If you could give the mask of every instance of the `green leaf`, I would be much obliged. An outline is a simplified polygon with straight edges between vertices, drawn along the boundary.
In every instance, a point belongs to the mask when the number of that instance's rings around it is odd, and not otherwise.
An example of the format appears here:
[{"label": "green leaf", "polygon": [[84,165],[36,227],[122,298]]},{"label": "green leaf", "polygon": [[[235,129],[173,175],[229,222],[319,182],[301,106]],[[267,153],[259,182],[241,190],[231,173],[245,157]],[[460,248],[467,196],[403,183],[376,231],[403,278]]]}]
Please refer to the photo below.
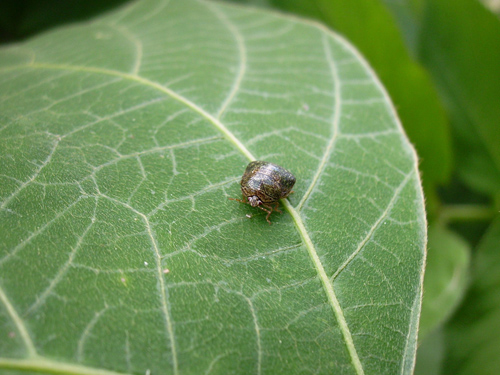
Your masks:
[{"label": "green leaf", "polygon": [[418,49],[421,21],[424,6],[426,0],[403,0],[396,2],[389,0],[381,0],[388,10],[390,10],[394,17],[400,31],[405,40],[405,44],[410,50],[413,55],[418,55]]},{"label": "green leaf", "polygon": [[445,321],[452,313],[460,301],[464,293],[467,286],[469,265],[470,251],[468,243],[457,234],[440,226],[439,224],[435,224],[429,229],[428,252],[424,282],[424,294],[419,332],[420,339],[424,338],[427,334]]},{"label": "green leaf", "polygon": [[383,82],[394,102],[405,129],[411,141],[415,146],[421,159],[420,168],[422,172],[429,213],[433,214],[438,204],[434,191],[437,185],[448,182],[452,167],[452,153],[448,121],[431,77],[420,64],[411,57],[402,36],[392,15],[381,0],[273,0],[274,4],[283,9],[316,18],[346,36],[363,53]]},{"label": "green leaf", "polygon": [[[63,28],[0,52],[1,142],[0,369],[95,375],[107,371],[140,374],[212,374],[341,373],[352,374],[412,373],[421,300],[426,225],[415,153],[404,134],[386,92],[358,52],[343,39],[321,26],[266,12],[215,3],[175,0],[137,2],[88,24]],[[285,213],[272,215],[269,226],[262,211],[227,199],[240,196],[239,180],[248,161],[255,158],[273,161],[291,170],[297,177],[294,194],[283,203]]]},{"label": "green leaf", "polygon": [[429,0],[424,15],[421,30],[421,55],[424,63],[433,75],[450,109],[453,126],[455,131],[457,167],[460,175],[471,187],[489,194],[497,194],[500,190],[500,129],[498,122],[500,111],[497,99],[500,95],[500,20],[476,0],[451,1],[445,0]]},{"label": "green leaf", "polygon": [[499,250],[500,236],[500,219],[496,218],[477,250],[475,266],[473,270],[473,283],[459,312],[447,327],[447,332],[446,342],[449,347],[448,356],[445,360],[447,364],[445,374],[475,374],[479,375],[496,374],[500,365],[498,353],[500,349],[500,299],[500,254]]}]

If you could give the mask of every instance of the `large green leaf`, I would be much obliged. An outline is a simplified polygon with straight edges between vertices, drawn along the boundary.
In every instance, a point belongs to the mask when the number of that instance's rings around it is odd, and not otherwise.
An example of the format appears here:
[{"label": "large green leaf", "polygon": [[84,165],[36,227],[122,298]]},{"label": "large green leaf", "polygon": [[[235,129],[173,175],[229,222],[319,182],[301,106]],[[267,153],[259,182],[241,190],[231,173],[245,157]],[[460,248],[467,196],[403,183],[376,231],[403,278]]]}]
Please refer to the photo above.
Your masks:
[{"label": "large green leaf", "polygon": [[[86,25],[67,27],[1,51],[1,148],[0,369],[82,374],[104,373],[102,369],[124,373],[150,374],[411,373],[414,363],[424,258],[426,224],[415,154],[401,128],[387,95],[365,61],[346,41],[321,26],[265,12],[214,3],[179,1],[139,1]],[[282,215],[273,214],[270,227],[262,211],[226,199],[240,196],[239,179],[250,158],[274,161],[295,172],[298,181]]]}]

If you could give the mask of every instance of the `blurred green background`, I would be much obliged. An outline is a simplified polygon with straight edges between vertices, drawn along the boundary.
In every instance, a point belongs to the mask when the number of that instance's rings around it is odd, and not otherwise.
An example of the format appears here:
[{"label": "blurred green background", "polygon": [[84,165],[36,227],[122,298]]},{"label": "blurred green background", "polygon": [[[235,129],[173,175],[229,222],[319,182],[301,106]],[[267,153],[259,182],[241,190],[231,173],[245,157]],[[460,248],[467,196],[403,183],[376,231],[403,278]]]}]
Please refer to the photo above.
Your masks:
[{"label": "blurred green background", "polygon": [[[498,374],[500,370],[500,90],[500,0],[344,0],[232,0],[237,3],[293,14],[319,21],[344,36],[359,49],[377,73],[392,98],[409,138],[418,151],[426,201],[429,226],[428,253],[416,370],[416,374]],[[0,43],[7,44],[22,40],[57,25],[84,20],[121,4],[124,0],[3,0],[0,4]]]}]

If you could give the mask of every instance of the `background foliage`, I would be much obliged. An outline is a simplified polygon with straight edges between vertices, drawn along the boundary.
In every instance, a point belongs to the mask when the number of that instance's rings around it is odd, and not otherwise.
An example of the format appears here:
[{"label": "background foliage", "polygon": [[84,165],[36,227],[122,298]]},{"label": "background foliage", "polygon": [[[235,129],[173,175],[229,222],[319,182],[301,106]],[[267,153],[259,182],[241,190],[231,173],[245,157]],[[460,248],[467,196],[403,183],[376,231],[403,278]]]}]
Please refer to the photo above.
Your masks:
[{"label": "background foliage", "polygon": [[[424,287],[425,291],[420,332],[421,345],[417,359],[417,374],[494,374],[499,367],[497,354],[500,350],[500,301],[498,297],[500,266],[500,227],[498,219],[500,204],[500,108],[498,104],[500,89],[500,23],[495,11],[475,0],[378,0],[249,0],[240,2],[317,19],[348,38],[365,56],[381,78],[397,108],[405,128],[420,155],[430,229],[427,270]],[[6,41],[21,39],[57,24],[86,18],[102,10],[103,2],[73,2],[89,6],[69,6],[62,9],[46,1],[6,2],[0,15],[2,38]],[[110,8],[119,0],[103,4]]]}]

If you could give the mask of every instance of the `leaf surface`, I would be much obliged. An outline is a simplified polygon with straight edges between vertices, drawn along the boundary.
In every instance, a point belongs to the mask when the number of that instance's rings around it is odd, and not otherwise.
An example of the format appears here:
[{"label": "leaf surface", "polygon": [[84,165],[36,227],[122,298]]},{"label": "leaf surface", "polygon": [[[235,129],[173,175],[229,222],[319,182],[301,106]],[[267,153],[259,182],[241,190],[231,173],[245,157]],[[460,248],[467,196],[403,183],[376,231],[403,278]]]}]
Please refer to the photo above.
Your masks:
[{"label": "leaf surface", "polygon": [[[354,374],[411,373],[414,363],[425,250],[425,216],[415,153],[404,134],[386,93],[361,56],[343,39],[316,24],[265,12],[208,2],[182,1],[140,1],[86,24],[62,28],[0,52],[0,169],[1,223],[0,280],[0,369],[54,373],[220,374],[331,373]],[[269,160],[290,169],[297,177],[294,194],[283,203],[285,214],[272,214],[273,225],[267,225],[263,211],[227,199],[240,196],[239,180],[249,159]]]},{"label": "leaf surface", "polygon": [[[411,141],[416,147],[420,160],[419,168],[423,176],[427,212],[431,217],[435,215],[438,204],[435,190],[437,186],[448,181],[452,168],[451,140],[446,115],[430,76],[411,55],[403,37],[404,33],[398,26],[385,1],[379,0],[272,0],[272,4],[284,10],[316,18],[346,36],[366,57],[383,82],[393,100],[405,129]],[[405,39],[410,46],[416,42],[409,39],[416,39],[415,35]],[[411,27],[412,23],[407,17],[402,23]],[[398,5],[403,9],[403,2],[398,0]],[[415,34],[419,30],[415,27],[411,33]]]}]

